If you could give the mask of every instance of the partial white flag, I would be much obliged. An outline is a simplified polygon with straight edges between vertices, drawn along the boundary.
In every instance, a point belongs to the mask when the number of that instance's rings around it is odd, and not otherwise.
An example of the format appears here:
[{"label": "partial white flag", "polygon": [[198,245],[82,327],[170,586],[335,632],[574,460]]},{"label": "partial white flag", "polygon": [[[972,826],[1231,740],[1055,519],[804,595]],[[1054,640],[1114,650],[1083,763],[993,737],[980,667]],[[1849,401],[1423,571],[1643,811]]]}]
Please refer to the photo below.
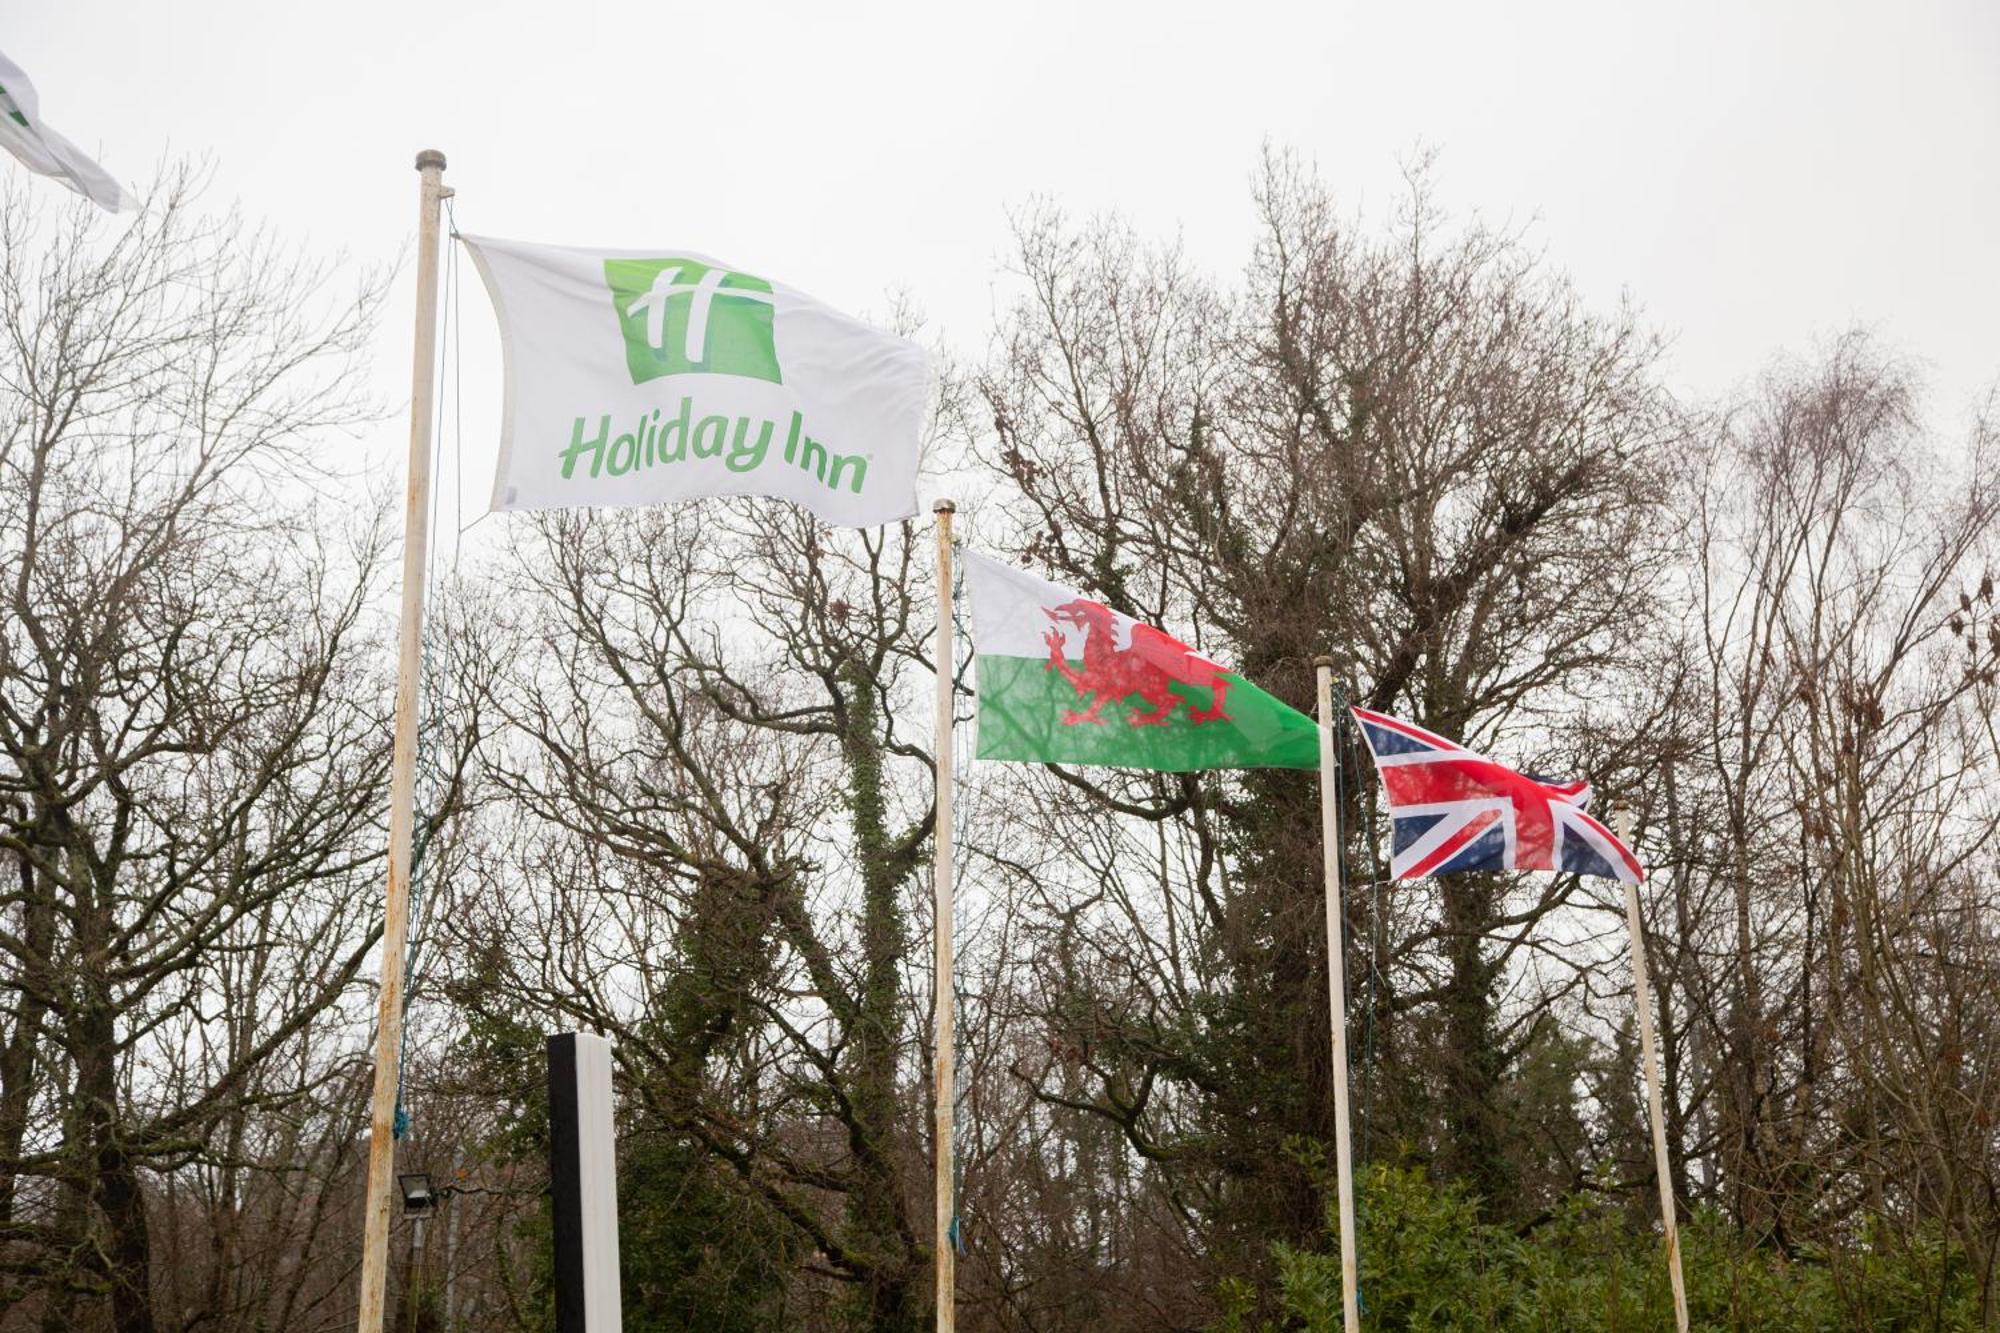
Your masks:
[{"label": "partial white flag", "polygon": [[694,253],[568,248],[467,237],[500,321],[505,367],[505,411],[493,509],[641,505],[720,495],[778,496],[802,504],[829,524],[872,527],[916,513],[916,478],[928,386],[927,358],[918,345],[852,319],[791,288]]},{"label": "partial white flag", "polygon": [[0,143],[34,172],[54,178],[109,211],[116,212],[135,202],[105,170],[40,119],[38,97],[24,71],[0,53]]}]

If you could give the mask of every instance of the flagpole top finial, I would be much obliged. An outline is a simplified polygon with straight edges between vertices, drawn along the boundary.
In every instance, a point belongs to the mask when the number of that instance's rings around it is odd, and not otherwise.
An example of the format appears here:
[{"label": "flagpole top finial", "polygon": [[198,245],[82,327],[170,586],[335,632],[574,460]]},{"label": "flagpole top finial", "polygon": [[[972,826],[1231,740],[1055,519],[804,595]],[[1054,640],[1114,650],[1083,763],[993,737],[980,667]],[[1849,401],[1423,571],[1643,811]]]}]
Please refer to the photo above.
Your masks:
[{"label": "flagpole top finial", "polygon": [[416,169],[420,171],[433,168],[442,171],[446,166],[445,156],[441,151],[433,149],[427,149],[419,152],[416,159]]},{"label": "flagpole top finial", "polygon": [[1634,827],[1634,815],[1632,803],[1623,795],[1613,799],[1610,809],[1610,820],[1612,831],[1619,840],[1628,844],[1633,843]]},{"label": "flagpole top finial", "polygon": [[934,502],[933,513],[946,514],[954,513],[956,509],[955,502],[947,498],[940,498]]},{"label": "flagpole top finial", "polygon": [[1336,665],[1333,656],[1322,654],[1314,657],[1311,664],[1317,669],[1331,669]]}]

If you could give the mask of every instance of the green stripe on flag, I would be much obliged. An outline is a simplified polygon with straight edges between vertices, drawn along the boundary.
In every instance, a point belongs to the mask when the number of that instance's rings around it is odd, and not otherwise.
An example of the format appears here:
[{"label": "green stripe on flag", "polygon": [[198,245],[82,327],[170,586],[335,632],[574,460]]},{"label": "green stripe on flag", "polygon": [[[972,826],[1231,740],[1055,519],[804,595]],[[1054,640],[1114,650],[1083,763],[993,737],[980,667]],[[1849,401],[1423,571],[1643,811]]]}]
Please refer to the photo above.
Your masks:
[{"label": "green stripe on flag", "polygon": [[1158,724],[1134,724],[1132,717],[1152,714],[1156,707],[1135,693],[1121,702],[1106,701],[1093,722],[1065,720],[1088,712],[1095,698],[1084,696],[1043,658],[981,655],[977,660],[979,704],[977,757],[984,759],[1099,765],[1169,771],[1262,767],[1312,769],[1319,764],[1318,731],[1313,721],[1235,674],[1225,673],[1224,716],[1197,722],[1190,718],[1212,707],[1214,690],[1177,681],[1168,688],[1181,699]]}]

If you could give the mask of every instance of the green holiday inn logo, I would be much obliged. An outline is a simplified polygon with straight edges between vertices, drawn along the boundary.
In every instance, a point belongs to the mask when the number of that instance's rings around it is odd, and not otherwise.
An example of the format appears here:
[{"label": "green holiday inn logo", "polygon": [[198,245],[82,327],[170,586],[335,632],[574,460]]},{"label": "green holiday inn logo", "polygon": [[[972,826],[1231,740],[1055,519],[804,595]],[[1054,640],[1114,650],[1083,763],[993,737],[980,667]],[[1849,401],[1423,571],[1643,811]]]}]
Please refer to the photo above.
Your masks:
[{"label": "green holiday inn logo", "polygon": [[774,297],[770,284],[763,279],[679,257],[605,260],[605,275],[620,322],[629,372],[635,385],[664,376],[693,373],[729,375],[782,383],[774,339]]},{"label": "green holiday inn logo", "polygon": [[[731,376],[783,384],[774,339],[774,294],[767,280],[682,257],[604,260],[604,272],[619,322],[633,384],[682,373]],[[676,412],[666,404],[628,418],[601,411],[575,415],[569,445],[558,450],[562,478],[610,476],[714,460],[733,473],[756,473],[770,457],[810,475],[828,489],[862,495],[872,454],[841,454],[808,433],[804,411],[794,408],[787,421],[682,393]]]},{"label": "green holiday inn logo", "polygon": [[4,112],[6,116],[24,127],[29,127],[30,123],[27,118],[20,110],[18,105],[4,87],[0,85],[0,112]]}]

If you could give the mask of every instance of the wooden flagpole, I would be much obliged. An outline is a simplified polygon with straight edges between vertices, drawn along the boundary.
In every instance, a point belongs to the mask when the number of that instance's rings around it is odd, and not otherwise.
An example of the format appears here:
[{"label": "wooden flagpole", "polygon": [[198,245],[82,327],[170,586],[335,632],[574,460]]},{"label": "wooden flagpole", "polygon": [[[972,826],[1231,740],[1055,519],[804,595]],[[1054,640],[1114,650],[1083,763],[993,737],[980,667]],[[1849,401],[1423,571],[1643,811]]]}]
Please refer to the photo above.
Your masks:
[{"label": "wooden flagpole", "polygon": [[[1650,984],[1636,883],[1623,884],[1625,908],[1630,937],[1633,974],[1656,1172],[1675,1313],[1677,1333],[1688,1333],[1689,1325],[1677,1225],[1676,1209],[1668,1154]],[[1612,811],[1615,834],[1629,847],[1633,846],[1631,805],[1622,799],[1614,802]]]},{"label": "wooden flagpole", "polygon": [[1320,755],[1329,993],[1336,1131],[1336,1149],[1344,1327],[1345,1333],[1359,1333],[1357,1244],[1353,1191],[1344,970],[1344,937],[1340,875],[1340,835],[1332,695],[1333,658],[1324,656],[1315,658]]},{"label": "wooden flagpole", "polygon": [[934,1097],[935,1238],[934,1242],[935,1324],[938,1333],[951,1333],[955,1327],[954,1176],[953,847],[953,687],[955,652],[952,585],[952,522],[955,506],[949,498],[935,501],[938,615],[935,644],[936,688],[934,722],[935,787],[934,870]]},{"label": "wooden flagpole", "polygon": [[445,156],[436,150],[424,150],[415,161],[421,176],[417,264],[417,289],[398,681],[395,703],[390,801],[389,860],[383,931],[369,1158],[357,1333],[381,1333],[384,1324],[388,1238],[391,1221],[395,1113],[399,1083],[413,823],[414,780],[424,587],[427,558],[440,207]]}]

